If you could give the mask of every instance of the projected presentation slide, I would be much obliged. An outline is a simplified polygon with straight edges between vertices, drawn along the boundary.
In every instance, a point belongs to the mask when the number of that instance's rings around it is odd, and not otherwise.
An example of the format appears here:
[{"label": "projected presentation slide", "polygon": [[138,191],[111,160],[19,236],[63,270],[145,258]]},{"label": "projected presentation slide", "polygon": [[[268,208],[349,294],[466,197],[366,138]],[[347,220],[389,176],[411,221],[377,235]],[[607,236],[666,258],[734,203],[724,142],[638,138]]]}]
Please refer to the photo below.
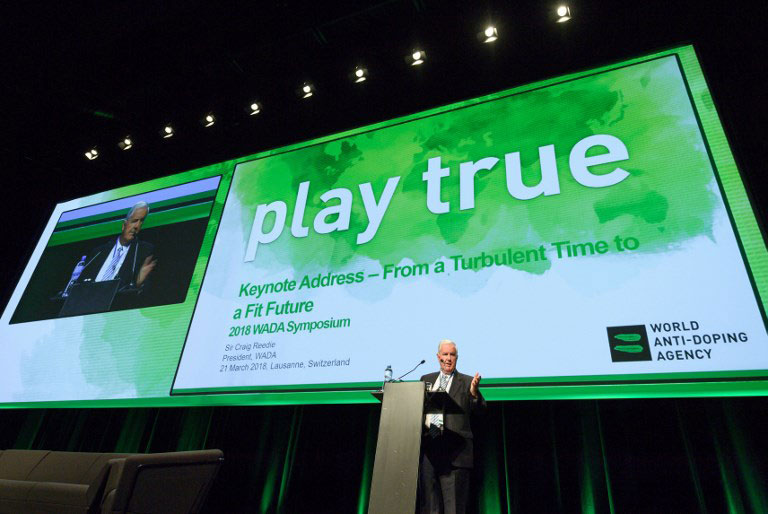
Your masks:
[{"label": "projected presentation slide", "polygon": [[762,308],[731,218],[693,95],[707,94],[701,79],[693,92],[677,55],[668,55],[469,103],[379,128],[365,130],[279,152],[237,165],[173,387],[173,393],[368,387],[381,376],[387,364],[404,373],[424,357],[434,369],[437,340],[454,339],[460,348],[459,369],[466,373],[481,372],[487,384],[639,380],[676,374],[681,379],[728,371],[768,369],[768,340]]},{"label": "projected presentation slide", "polygon": [[481,374],[488,399],[637,397],[687,395],[768,394],[768,340],[764,300],[768,295],[768,254],[693,48],[683,47],[537,83],[60,204],[55,209],[0,320],[0,407],[46,405],[221,405],[374,401],[368,391],[380,387],[387,365],[400,377],[423,359],[428,362],[406,379],[437,369],[437,342],[448,337],[459,345],[458,370]]}]

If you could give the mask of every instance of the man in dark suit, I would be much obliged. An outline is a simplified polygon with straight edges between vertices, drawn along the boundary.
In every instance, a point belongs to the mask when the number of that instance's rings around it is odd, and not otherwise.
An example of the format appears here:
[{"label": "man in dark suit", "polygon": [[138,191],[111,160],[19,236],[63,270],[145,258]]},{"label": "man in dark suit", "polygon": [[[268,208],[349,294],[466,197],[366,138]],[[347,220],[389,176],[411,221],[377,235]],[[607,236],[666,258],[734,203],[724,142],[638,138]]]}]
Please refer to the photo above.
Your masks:
[{"label": "man in dark suit", "polygon": [[456,344],[449,340],[443,340],[439,343],[437,356],[441,371],[422,376],[421,381],[432,383],[432,391],[445,390],[460,408],[460,412],[444,413],[427,412],[425,419],[425,433],[422,443],[422,454],[419,478],[420,484],[420,512],[425,513],[464,513],[468,504],[470,472],[473,466],[473,436],[470,424],[470,415],[472,411],[485,407],[485,402],[479,390],[481,376],[477,372],[474,377],[456,372],[456,362],[458,358],[458,350]]},{"label": "man in dark suit", "polygon": [[138,240],[138,235],[149,212],[149,205],[145,202],[138,202],[130,210],[122,223],[121,233],[114,239],[94,249],[88,257],[87,263],[80,276],[78,282],[91,281],[96,282],[119,279],[119,290],[131,290],[137,292],[142,291],[149,276],[155,268],[157,261],[153,256],[154,247],[150,243]]}]

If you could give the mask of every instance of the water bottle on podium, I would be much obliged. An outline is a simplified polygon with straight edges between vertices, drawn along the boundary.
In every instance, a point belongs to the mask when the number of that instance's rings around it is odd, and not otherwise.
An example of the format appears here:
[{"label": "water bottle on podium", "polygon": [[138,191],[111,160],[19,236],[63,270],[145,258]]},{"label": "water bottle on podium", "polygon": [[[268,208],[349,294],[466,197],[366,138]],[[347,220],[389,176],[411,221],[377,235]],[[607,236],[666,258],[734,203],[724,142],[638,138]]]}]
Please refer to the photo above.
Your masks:
[{"label": "water bottle on podium", "polygon": [[384,385],[385,384],[392,381],[393,373],[393,371],[391,365],[388,365],[385,370],[384,381],[383,381],[381,390],[383,391]]},{"label": "water bottle on podium", "polygon": [[62,297],[67,297],[72,286],[77,280],[81,274],[86,264],[86,256],[84,255],[81,259],[76,265],[72,273],[69,281],[66,287],[62,293]]}]

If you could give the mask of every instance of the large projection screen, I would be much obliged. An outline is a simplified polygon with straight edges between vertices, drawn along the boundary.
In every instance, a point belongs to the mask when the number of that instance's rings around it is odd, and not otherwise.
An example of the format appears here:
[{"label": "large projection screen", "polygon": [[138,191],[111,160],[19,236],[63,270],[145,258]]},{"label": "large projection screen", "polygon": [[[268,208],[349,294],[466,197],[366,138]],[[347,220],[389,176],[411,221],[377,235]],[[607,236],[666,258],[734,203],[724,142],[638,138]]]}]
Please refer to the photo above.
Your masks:
[{"label": "large projection screen", "polygon": [[[460,345],[459,370],[481,374],[487,399],[765,395],[768,358],[765,306],[768,263],[767,250],[692,46],[687,46],[597,69],[560,77],[370,126],[57,205],[5,311],[0,338],[0,405],[5,406],[193,405],[367,402],[389,364],[397,377],[425,358],[424,371],[436,368],[436,342],[448,337]],[[150,209],[122,265],[127,278],[112,288],[100,278],[131,207],[145,201]],[[158,262],[146,281],[137,287],[135,276],[147,255]],[[70,280],[77,264],[81,277]]]}]

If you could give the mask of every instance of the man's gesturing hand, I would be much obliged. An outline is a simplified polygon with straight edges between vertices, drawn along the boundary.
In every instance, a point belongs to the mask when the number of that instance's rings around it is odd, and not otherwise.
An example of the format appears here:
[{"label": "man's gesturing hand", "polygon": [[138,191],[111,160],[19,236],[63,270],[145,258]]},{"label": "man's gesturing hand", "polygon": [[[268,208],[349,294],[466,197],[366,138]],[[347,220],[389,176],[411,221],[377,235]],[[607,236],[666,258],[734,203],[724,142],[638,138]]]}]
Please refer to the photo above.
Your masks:
[{"label": "man's gesturing hand", "polygon": [[144,261],[139,271],[137,279],[137,286],[141,286],[149,275],[154,269],[158,261],[150,254]]},{"label": "man's gesturing hand", "polygon": [[479,384],[481,380],[481,377],[479,373],[476,373],[471,383],[470,388],[470,394],[475,398],[479,397],[478,396],[478,392]]}]

